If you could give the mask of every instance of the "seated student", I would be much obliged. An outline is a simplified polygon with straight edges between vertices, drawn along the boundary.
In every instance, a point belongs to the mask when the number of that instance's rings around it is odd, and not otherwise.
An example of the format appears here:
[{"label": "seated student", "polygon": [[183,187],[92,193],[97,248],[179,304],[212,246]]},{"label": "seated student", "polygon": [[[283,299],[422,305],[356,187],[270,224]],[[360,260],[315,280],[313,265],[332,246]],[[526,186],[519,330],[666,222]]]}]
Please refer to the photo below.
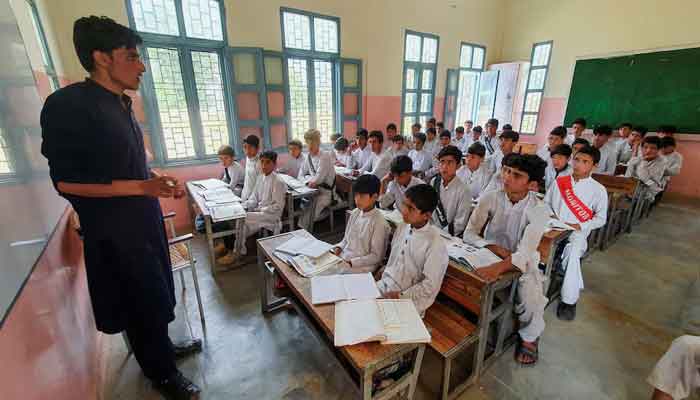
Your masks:
[{"label": "seated student", "polygon": [[392,157],[395,157],[401,155],[408,155],[409,150],[405,144],[405,140],[403,136],[396,133],[391,139],[392,142],[392,146],[390,150]]},{"label": "seated student", "polygon": [[451,135],[449,131],[443,130],[440,135],[438,145],[433,151],[432,162],[432,166],[425,174],[426,179],[429,180],[430,179],[439,173],[439,161],[437,157],[441,150],[443,149],[451,143]]},{"label": "seated student", "polygon": [[626,164],[633,158],[641,155],[642,141],[645,137],[648,131],[645,127],[641,126],[634,126],[631,132],[626,143],[622,147],[620,151],[619,156],[618,163]]},{"label": "seated student", "polygon": [[454,146],[448,145],[442,149],[438,155],[439,169],[439,173],[431,180],[431,185],[438,195],[438,202],[437,207],[433,215],[433,222],[446,232],[453,236],[460,236],[466,226],[471,209],[472,198],[469,187],[456,176],[456,172],[461,163],[462,157],[461,151]]},{"label": "seated student", "polygon": [[571,145],[572,151],[572,157],[570,160],[571,165],[573,162],[573,158],[579,150],[583,148],[583,147],[590,146],[590,144],[587,140],[583,138],[578,138],[580,139],[575,139],[572,146]]},{"label": "seated student", "polygon": [[515,268],[522,272],[518,285],[518,297],[515,309],[520,322],[519,336],[520,342],[516,350],[517,360],[522,365],[532,365],[538,361],[538,340],[544,330],[545,324],[543,317],[547,299],[543,294],[543,276],[539,268],[540,255],[537,249],[546,228],[549,215],[546,205],[535,194],[543,177],[546,163],[535,155],[520,154],[512,153],[504,158],[503,173],[504,188],[483,194],[470,219],[464,234],[464,242],[477,247],[487,247],[504,260],[477,270],[477,274],[489,281],[496,280],[502,274]]},{"label": "seated student", "polygon": [[321,135],[319,131],[315,129],[309,129],[304,135],[304,139],[308,148],[308,153],[305,160],[300,169],[298,179],[306,183],[309,187],[318,189],[318,193],[312,203],[314,207],[305,209],[303,214],[299,220],[299,226],[300,228],[309,230],[321,214],[333,201],[333,194],[335,183],[335,172],[331,152],[323,151],[320,149]]},{"label": "seated student", "polygon": [[605,225],[607,216],[608,198],[605,187],[590,177],[600,159],[600,152],[592,146],[586,146],[577,152],[574,158],[573,173],[569,176],[560,176],[545,194],[545,202],[558,219],[574,228],[562,255],[562,265],[566,269],[561,291],[561,300],[557,309],[557,317],[562,320],[574,320],[576,313],[576,306],[580,293],[584,286],[581,270],[580,260],[587,248],[588,236],[592,231]]},{"label": "seated student", "polygon": [[504,124],[502,128],[502,132],[511,131],[513,131],[512,125],[510,124]]},{"label": "seated student", "polygon": [[465,142],[465,145],[468,149],[473,143],[479,142],[483,144],[482,137],[483,128],[481,126],[477,126],[472,129],[471,133]]},{"label": "seated student", "polygon": [[360,129],[356,134],[354,146],[355,148],[352,152],[353,157],[354,161],[354,168],[358,168],[363,166],[371,157],[372,151],[370,146],[368,146],[368,133],[366,129]]},{"label": "seated student", "polygon": [[393,137],[397,135],[397,128],[396,124],[392,122],[387,125],[385,130],[386,132],[386,138],[389,139],[393,139]]},{"label": "seated student", "polygon": [[613,144],[615,145],[617,152],[617,158],[619,161],[620,154],[631,132],[632,128],[631,123],[624,122],[619,125],[618,129],[618,133],[617,137],[613,138]]},{"label": "seated student", "polygon": [[289,156],[286,165],[283,167],[278,169],[279,172],[288,175],[292,177],[297,177],[300,168],[305,159],[302,153],[303,146],[300,140],[293,140],[288,143],[288,150]]},{"label": "seated student", "polygon": [[474,126],[473,121],[471,120],[466,120],[464,123],[465,144],[466,148],[468,148],[468,146],[466,146],[466,142],[471,138],[472,134],[472,130]]},{"label": "seated student", "polygon": [[349,143],[347,139],[343,137],[336,139],[334,146],[335,160],[335,165],[353,169],[354,165],[352,154],[349,149]]},{"label": "seated student", "polygon": [[419,133],[421,133],[421,129],[422,127],[420,123],[414,123],[411,128],[412,130],[412,136],[414,136]]},{"label": "seated student", "polygon": [[570,160],[572,155],[572,150],[570,146],[565,144],[560,144],[551,151],[550,159],[545,172],[545,190],[548,190],[557,178],[561,176],[570,176],[573,172],[573,168],[570,164]]},{"label": "seated student", "polygon": [[404,223],[399,225],[394,233],[388,262],[377,285],[381,295],[385,298],[400,298],[411,299],[422,316],[433,303],[440,290],[448,262],[447,248],[438,228],[430,224],[431,216],[436,207],[438,201],[436,191],[427,184],[422,184],[411,187],[406,191],[404,200],[400,207]]},{"label": "seated student", "polygon": [[691,335],[685,335],[675,339],[668,350],[658,362],[647,379],[648,383],[655,388],[651,400],[676,400],[688,398],[694,394],[698,394],[700,387],[700,337]]},{"label": "seated student", "polygon": [[625,176],[639,179],[644,190],[643,195],[647,200],[654,201],[657,195],[663,190],[664,184],[664,175],[666,168],[666,162],[659,154],[662,140],[655,136],[644,137],[642,149],[642,155],[631,159],[628,164]]},{"label": "seated student", "polygon": [[460,149],[460,151],[466,152],[466,149],[465,147],[466,139],[464,136],[465,131],[464,127],[460,126],[455,129],[455,136],[452,140],[452,144]]},{"label": "seated student", "polygon": [[229,145],[222,145],[218,151],[218,157],[224,169],[223,175],[221,179],[228,184],[232,191],[238,195],[240,195],[244,181],[245,171],[243,167],[235,160],[235,154],[233,148]]},{"label": "seated student", "polygon": [[222,265],[232,264],[241,256],[246,255],[247,251],[246,244],[246,238],[256,234],[263,228],[274,230],[275,225],[280,221],[285,205],[287,186],[274,171],[276,167],[277,155],[274,151],[266,151],[260,154],[261,175],[257,181],[255,188],[247,200],[242,204],[247,212],[241,236],[236,236],[235,249],[217,260]]},{"label": "seated student", "polygon": [[439,142],[436,138],[436,133],[435,128],[428,128],[426,131],[426,141],[423,148],[431,155],[431,158],[435,156],[439,150],[438,150]]},{"label": "seated student", "polygon": [[489,164],[489,169],[492,171],[496,171],[501,165],[503,157],[507,155],[512,153],[514,147],[517,143],[519,139],[519,134],[516,132],[511,130],[502,132],[499,138],[499,149],[494,152],[488,160]]},{"label": "seated student", "polygon": [[540,158],[548,163],[548,165],[551,164],[551,151],[561,144],[563,144],[567,136],[567,132],[565,126],[557,126],[551,130],[547,138],[548,144],[540,148],[536,153]]},{"label": "seated student", "polygon": [[567,136],[565,140],[565,144],[573,145],[574,140],[580,138],[584,139],[583,134],[586,128],[587,123],[584,118],[578,118],[573,121],[571,129],[572,129],[572,133]]},{"label": "seated student", "polygon": [[594,137],[592,145],[600,151],[600,162],[598,163],[594,172],[597,173],[607,175],[614,175],[615,170],[617,163],[617,150],[613,144],[609,142],[609,140],[612,134],[612,128],[607,125],[601,125],[594,128]]},{"label": "seated student", "polygon": [[370,158],[367,161],[358,171],[352,172],[356,176],[363,172],[372,174],[381,179],[388,173],[392,157],[392,151],[383,151],[383,135],[381,131],[374,130],[369,135],[369,145],[372,151]]},{"label": "seated student", "polygon": [[339,138],[343,137],[343,134],[341,133],[333,133],[335,134],[331,134],[329,139],[330,143],[335,143]]},{"label": "seated student", "polygon": [[657,136],[663,139],[665,137],[673,137],[674,134],[677,133],[677,129],[675,126],[671,125],[661,125],[658,129]]},{"label": "seated student", "polygon": [[261,174],[261,168],[259,160],[259,149],[260,139],[254,135],[249,135],[244,140],[243,148],[246,156],[245,173],[243,189],[240,196],[243,201],[247,200],[254,189],[258,179]]},{"label": "seated student", "polygon": [[414,148],[407,154],[411,159],[413,163],[413,169],[414,173],[418,173],[422,175],[431,168],[432,164],[432,158],[431,154],[424,149],[426,139],[426,135],[420,132],[414,135]]},{"label": "seated student", "polygon": [[389,174],[382,178],[379,193],[379,203],[381,208],[388,209],[393,206],[393,208],[398,209],[404,198],[404,194],[407,189],[418,184],[424,184],[424,181],[413,176],[413,161],[407,156],[403,155],[399,155],[392,160]]},{"label": "seated student", "polygon": [[661,154],[667,164],[664,173],[664,189],[666,188],[672,176],[675,176],[679,174],[683,163],[683,157],[680,153],[676,151],[676,142],[674,138],[669,136],[667,136],[661,139]]},{"label": "seated student", "polygon": [[341,242],[336,245],[333,252],[347,262],[354,272],[375,272],[382,263],[386,252],[387,244],[391,232],[391,228],[381,213],[375,207],[380,188],[380,180],[373,175],[362,175],[353,183],[354,199],[357,207],[349,215],[345,230],[345,234]]},{"label": "seated student", "polygon": [[499,122],[496,118],[492,118],[487,121],[486,127],[486,135],[481,138],[481,142],[485,145],[487,152],[487,158],[491,157],[499,148],[500,146],[499,140],[497,136],[497,131]]},{"label": "seated student", "polygon": [[431,128],[436,130],[437,133],[436,120],[434,117],[431,117],[426,123],[426,130]]},{"label": "seated student", "polygon": [[472,199],[476,200],[486,188],[489,183],[493,171],[490,170],[488,164],[484,162],[486,151],[484,145],[478,142],[473,144],[468,148],[465,159],[465,164],[459,168],[456,173],[457,177],[469,187]]}]

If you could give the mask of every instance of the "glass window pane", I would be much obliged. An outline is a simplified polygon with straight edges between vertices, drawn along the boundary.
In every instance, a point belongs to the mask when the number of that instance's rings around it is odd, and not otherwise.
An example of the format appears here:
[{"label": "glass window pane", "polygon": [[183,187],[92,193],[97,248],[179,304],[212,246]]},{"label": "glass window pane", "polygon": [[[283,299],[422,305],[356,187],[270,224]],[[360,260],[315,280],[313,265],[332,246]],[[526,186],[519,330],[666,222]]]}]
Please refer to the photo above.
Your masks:
[{"label": "glass window pane", "polygon": [[417,88],[416,83],[416,70],[412,68],[408,68],[407,70],[406,68],[406,89],[415,89]]},{"label": "glass window pane", "polygon": [[458,95],[457,116],[457,121],[461,123],[467,120],[471,120],[474,118],[473,114],[476,98],[477,98],[476,93],[479,77],[479,72],[469,71],[460,71]]},{"label": "glass window pane", "polygon": [[436,63],[437,55],[437,45],[438,41],[434,38],[424,38],[423,41],[422,58],[422,62],[427,63]]},{"label": "glass window pane", "polygon": [[405,101],[404,112],[407,113],[412,113],[416,112],[417,100],[417,94],[415,93],[406,93],[405,97]]},{"label": "glass window pane", "polygon": [[536,46],[534,51],[532,65],[533,67],[538,66],[544,66],[548,65],[549,59],[549,55],[551,48],[551,44],[547,43],[549,44],[544,44]]},{"label": "glass window pane", "polygon": [[416,120],[415,116],[405,116],[403,120],[403,134],[407,136],[411,134],[412,130],[412,126],[415,122]]},{"label": "glass window pane", "polygon": [[314,18],[314,45],[316,51],[335,53],[339,53],[338,44],[338,29],[336,21],[322,18]]},{"label": "glass window pane", "polygon": [[304,15],[287,12],[283,12],[283,21],[285,42],[284,45],[286,48],[290,48],[307,50],[311,50],[310,17]]},{"label": "glass window pane", "polygon": [[216,154],[220,146],[229,143],[229,135],[224,96],[224,89],[219,57],[218,53],[202,52],[192,52],[192,60],[201,122],[205,154],[210,155]]},{"label": "glass window pane", "polygon": [[416,35],[411,34],[407,34],[405,40],[405,61],[410,61],[419,62],[421,55],[421,37]]},{"label": "glass window pane", "polygon": [[0,174],[10,174],[14,172],[14,167],[13,169],[12,163],[10,159],[10,149],[6,140],[4,136],[4,133],[2,129],[0,129]]},{"label": "glass window pane", "polygon": [[354,88],[358,87],[359,77],[359,69],[357,64],[344,63],[343,66],[343,79],[344,87],[350,88]]},{"label": "glass window pane", "polygon": [[256,75],[256,64],[255,55],[251,53],[236,53],[232,55],[235,80],[235,84],[254,84],[257,82]]},{"label": "glass window pane", "polygon": [[538,69],[530,69],[530,80],[528,84],[528,89],[534,90],[543,89],[545,80],[546,72],[546,68],[542,68]]},{"label": "glass window pane", "polygon": [[521,133],[523,133],[534,134],[537,122],[537,114],[524,114],[521,126]]},{"label": "glass window pane", "polygon": [[137,31],[155,33],[167,35],[179,35],[179,31],[177,17],[174,0],[131,0],[132,13]]},{"label": "glass window pane", "polygon": [[479,47],[473,47],[474,50],[472,63],[472,67],[478,69],[483,69],[484,57],[484,49]]},{"label": "glass window pane", "polygon": [[422,72],[422,78],[421,89],[424,90],[428,90],[432,89],[433,79],[433,71],[429,69],[424,69]]},{"label": "glass window pane", "polygon": [[163,139],[165,146],[166,158],[174,159],[194,157],[195,155],[187,103],[179,59],[179,52],[173,49],[157,48],[148,48],[147,52],[155,90],[156,100],[161,123]]},{"label": "glass window pane", "polygon": [[420,112],[432,112],[433,108],[432,99],[432,94],[430,93],[422,93],[421,96]]},{"label": "glass window pane", "polygon": [[303,140],[304,133],[309,129],[310,123],[309,118],[308,95],[308,81],[307,64],[305,60],[297,59],[288,59],[288,66],[289,85],[290,101],[290,112],[292,133],[292,137],[296,139]]},{"label": "glass window pane", "polygon": [[323,143],[330,141],[330,135],[334,133],[333,89],[332,70],[332,63],[327,61],[314,60],[315,86],[315,101],[316,127],[321,133]]},{"label": "glass window pane", "polygon": [[419,117],[419,122],[421,125],[423,131],[424,131],[428,128],[426,128],[427,122],[430,117],[426,115],[423,115]]},{"label": "glass window pane", "polygon": [[535,113],[539,112],[540,105],[542,94],[541,92],[535,92],[533,93],[528,93],[526,97],[524,108],[524,112],[535,112]]},{"label": "glass window pane", "polygon": [[270,85],[281,85],[284,83],[283,76],[282,58],[278,57],[265,57],[264,59],[265,75],[266,83]]},{"label": "glass window pane", "polygon": [[472,46],[467,45],[463,45],[461,46],[460,57],[460,67],[463,68],[470,68],[472,64],[471,62],[472,56]]},{"label": "glass window pane", "polygon": [[223,40],[222,22],[219,2],[214,0],[182,0],[183,14],[186,32],[187,37],[215,40]]}]

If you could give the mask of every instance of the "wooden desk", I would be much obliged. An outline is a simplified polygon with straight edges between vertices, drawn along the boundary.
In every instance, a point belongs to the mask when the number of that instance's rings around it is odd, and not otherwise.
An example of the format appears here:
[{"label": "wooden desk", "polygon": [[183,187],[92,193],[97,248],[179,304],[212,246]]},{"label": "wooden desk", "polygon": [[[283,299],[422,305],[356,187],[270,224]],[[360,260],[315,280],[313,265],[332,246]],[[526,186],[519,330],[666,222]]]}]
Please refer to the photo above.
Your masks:
[{"label": "wooden desk", "polygon": [[[424,344],[390,345],[382,345],[378,342],[366,343],[351,346],[335,347],[333,343],[334,327],[334,304],[329,304],[316,306],[312,304],[311,296],[310,279],[302,277],[292,268],[273,255],[274,249],[289,239],[292,233],[310,235],[307,231],[301,230],[257,240],[258,263],[263,275],[261,286],[261,301],[263,314],[270,312],[288,299],[320,341],[325,344],[341,365],[353,382],[359,387],[363,400],[377,399],[375,400],[389,399],[404,390],[408,390],[408,399],[413,399],[425,347]],[[410,353],[413,357],[413,365],[411,370],[389,387],[372,395],[372,377],[378,371],[402,359]],[[291,298],[270,301],[272,271],[276,271],[292,292]],[[340,266],[327,273],[343,273],[347,267]]]},{"label": "wooden desk", "polygon": [[336,190],[340,193],[348,193],[348,209],[351,210],[355,208],[354,197],[353,185],[357,178],[350,175],[336,173],[335,177],[336,186]]},{"label": "wooden desk", "polygon": [[[303,192],[297,191],[292,186],[288,185],[285,201],[286,202],[287,220],[288,230],[292,231],[296,229],[294,222],[294,218],[302,215],[304,211],[300,209],[295,211],[294,207],[295,201],[306,198],[311,199],[311,203],[309,206],[313,210],[315,206],[314,202],[319,189],[308,189]],[[286,183],[285,177],[293,181],[299,181],[295,178],[284,174],[280,174]]]},{"label": "wooden desk", "polygon": [[556,251],[559,245],[571,235],[572,231],[568,230],[563,231],[561,230],[550,230],[544,234],[538,246],[538,250],[540,254],[540,262],[545,264],[545,281],[543,285],[545,297],[548,292],[551,281],[551,275],[555,261]]},{"label": "wooden desk", "polygon": [[191,181],[186,183],[187,192],[193,211],[194,219],[199,214],[203,215],[205,222],[205,234],[207,241],[211,272],[213,276],[215,274],[216,258],[214,250],[214,239],[220,238],[232,235],[238,235],[242,233],[243,225],[245,220],[245,216],[226,221],[233,223],[234,228],[214,233],[212,227],[213,221],[211,216],[211,212],[207,206],[204,198],[198,193],[204,189],[194,185]]}]

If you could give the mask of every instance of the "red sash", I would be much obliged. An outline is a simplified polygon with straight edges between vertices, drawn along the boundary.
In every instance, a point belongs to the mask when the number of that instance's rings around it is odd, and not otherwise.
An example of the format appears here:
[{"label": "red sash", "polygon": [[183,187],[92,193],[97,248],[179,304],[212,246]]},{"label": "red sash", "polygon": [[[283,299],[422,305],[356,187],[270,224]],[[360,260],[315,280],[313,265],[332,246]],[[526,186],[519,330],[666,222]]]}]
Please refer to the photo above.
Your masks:
[{"label": "red sash", "polygon": [[556,179],[557,185],[565,203],[571,211],[581,223],[591,220],[594,216],[594,212],[587,207],[575,194],[573,188],[573,176],[563,176]]}]

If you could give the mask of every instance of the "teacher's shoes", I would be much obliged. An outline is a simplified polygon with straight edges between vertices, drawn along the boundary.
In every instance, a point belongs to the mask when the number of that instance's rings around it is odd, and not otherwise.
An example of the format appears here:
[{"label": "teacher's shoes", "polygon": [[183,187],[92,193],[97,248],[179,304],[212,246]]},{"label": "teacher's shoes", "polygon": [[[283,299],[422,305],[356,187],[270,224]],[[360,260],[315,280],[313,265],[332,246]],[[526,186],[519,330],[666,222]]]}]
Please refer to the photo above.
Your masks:
[{"label": "teacher's shoes", "polygon": [[576,304],[570,305],[572,304],[567,304],[563,302],[560,302],[557,308],[557,316],[560,320],[569,321],[573,321],[576,316]]},{"label": "teacher's shoes", "polygon": [[154,387],[168,400],[197,400],[201,391],[199,387],[183,375],[178,371],[168,378],[160,381],[154,381]]},{"label": "teacher's shoes", "polygon": [[178,342],[174,342],[172,347],[175,355],[175,359],[181,359],[188,356],[202,351],[202,340],[197,338]]}]

